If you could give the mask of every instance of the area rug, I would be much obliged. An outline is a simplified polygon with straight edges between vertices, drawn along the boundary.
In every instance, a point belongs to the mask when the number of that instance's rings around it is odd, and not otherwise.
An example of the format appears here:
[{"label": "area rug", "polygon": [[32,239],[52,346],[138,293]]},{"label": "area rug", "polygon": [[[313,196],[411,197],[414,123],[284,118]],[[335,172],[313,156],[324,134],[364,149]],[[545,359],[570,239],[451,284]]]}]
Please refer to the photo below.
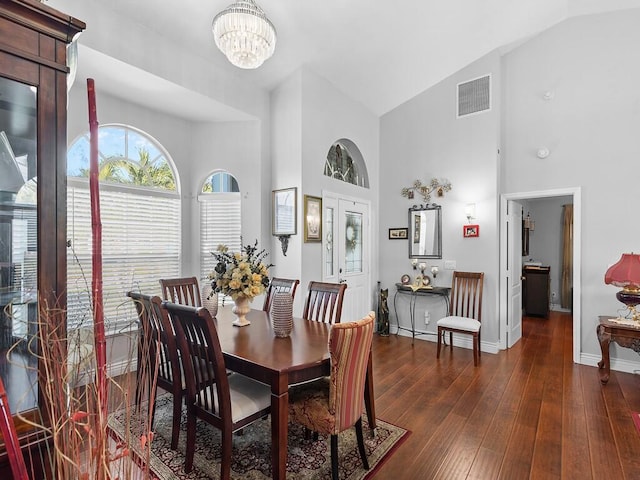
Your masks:
[{"label": "area rug", "polygon": [[[188,474],[184,473],[186,411],[183,410],[180,439],[177,451],[170,450],[172,402],[169,395],[158,396],[155,424],[155,436],[152,443],[151,469],[159,480],[215,480],[220,478],[220,431],[203,422],[197,421],[197,436],[194,469]],[[373,475],[409,435],[408,430],[377,419],[376,437],[370,438],[368,424],[363,416],[363,424],[365,435],[365,446],[370,466],[368,472],[363,469],[357,447],[355,429],[349,429],[339,435],[339,478],[347,480],[363,480]],[[257,422],[244,429],[242,435],[234,435],[231,472],[231,478],[235,480],[267,480],[271,478],[271,426],[269,418]],[[304,438],[304,428],[290,423],[288,441],[287,479],[303,479],[318,480],[331,478],[331,465],[329,443],[326,437],[320,436],[318,441]],[[110,417],[109,424],[115,435],[121,438],[126,437],[125,424],[135,424],[135,421],[125,422],[125,412],[116,412]],[[134,439],[137,433],[131,432]]]}]

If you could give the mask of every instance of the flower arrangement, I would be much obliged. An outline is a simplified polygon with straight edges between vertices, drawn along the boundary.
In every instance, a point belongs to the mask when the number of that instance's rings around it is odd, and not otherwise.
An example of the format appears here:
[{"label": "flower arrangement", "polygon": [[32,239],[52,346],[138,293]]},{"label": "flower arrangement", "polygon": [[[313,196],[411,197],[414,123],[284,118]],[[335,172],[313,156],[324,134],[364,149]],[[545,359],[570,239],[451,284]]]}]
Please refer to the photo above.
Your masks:
[{"label": "flower arrangement", "polygon": [[227,245],[219,245],[216,251],[212,252],[217,261],[215,268],[209,275],[213,292],[231,296],[234,301],[243,296],[252,299],[256,296],[262,294],[269,285],[268,269],[274,265],[263,262],[268,254],[265,249],[259,250],[257,239],[254,244],[243,246],[240,252],[229,252]]}]

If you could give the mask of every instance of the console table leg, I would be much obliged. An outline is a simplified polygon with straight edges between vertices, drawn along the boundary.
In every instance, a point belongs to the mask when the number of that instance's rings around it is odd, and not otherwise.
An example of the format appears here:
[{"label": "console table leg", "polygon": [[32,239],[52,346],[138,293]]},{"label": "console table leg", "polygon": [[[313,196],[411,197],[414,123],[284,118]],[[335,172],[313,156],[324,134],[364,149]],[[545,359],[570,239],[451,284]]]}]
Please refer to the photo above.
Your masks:
[{"label": "console table leg", "polygon": [[599,342],[601,350],[602,355],[602,359],[598,362],[598,366],[600,370],[600,381],[603,385],[607,383],[609,379],[610,375],[610,360],[609,349],[611,338],[611,334],[605,331],[604,327],[601,325],[597,325],[597,335]]}]

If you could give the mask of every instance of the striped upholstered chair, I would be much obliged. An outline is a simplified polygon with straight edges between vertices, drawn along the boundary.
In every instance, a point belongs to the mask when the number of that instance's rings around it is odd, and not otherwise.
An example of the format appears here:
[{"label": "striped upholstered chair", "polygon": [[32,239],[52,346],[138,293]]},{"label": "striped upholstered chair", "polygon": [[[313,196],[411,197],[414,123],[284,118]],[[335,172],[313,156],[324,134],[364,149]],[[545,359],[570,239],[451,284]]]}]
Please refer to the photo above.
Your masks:
[{"label": "striped upholstered chair", "polygon": [[338,480],[338,433],[355,425],[359,451],[364,468],[368,471],[369,467],[365,451],[362,426],[363,399],[367,366],[372,340],[375,314],[371,312],[360,321],[335,324],[330,328],[329,347],[331,359],[330,376],[321,378],[315,381],[291,388],[289,394],[289,415],[291,420],[311,430],[331,437],[331,451],[332,479]]}]

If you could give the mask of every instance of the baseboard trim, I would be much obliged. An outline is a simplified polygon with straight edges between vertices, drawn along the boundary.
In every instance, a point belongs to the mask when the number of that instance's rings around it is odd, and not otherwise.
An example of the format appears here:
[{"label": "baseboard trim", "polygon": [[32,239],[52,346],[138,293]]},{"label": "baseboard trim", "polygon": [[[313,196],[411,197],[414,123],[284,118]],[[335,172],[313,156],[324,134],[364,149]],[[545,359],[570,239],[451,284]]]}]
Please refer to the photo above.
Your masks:
[{"label": "baseboard trim", "polygon": [[[453,346],[464,348],[471,350],[473,349],[472,337],[468,335],[456,334],[454,332],[453,339]],[[416,330],[416,335],[415,340],[437,342],[437,333],[432,331]],[[480,340],[480,348],[481,352],[486,353],[496,354],[499,352],[498,343],[493,343]],[[401,330],[397,335],[411,338],[412,336],[411,331]],[[396,335],[396,333],[392,333],[391,335]],[[447,336],[447,342],[449,337]]]},{"label": "baseboard trim", "polygon": [[[640,361],[632,361],[615,358],[610,358],[610,369],[613,371],[617,371],[634,374],[640,374]],[[582,353],[580,356],[580,364],[591,366],[598,367],[598,363],[602,358],[598,355]]]}]

